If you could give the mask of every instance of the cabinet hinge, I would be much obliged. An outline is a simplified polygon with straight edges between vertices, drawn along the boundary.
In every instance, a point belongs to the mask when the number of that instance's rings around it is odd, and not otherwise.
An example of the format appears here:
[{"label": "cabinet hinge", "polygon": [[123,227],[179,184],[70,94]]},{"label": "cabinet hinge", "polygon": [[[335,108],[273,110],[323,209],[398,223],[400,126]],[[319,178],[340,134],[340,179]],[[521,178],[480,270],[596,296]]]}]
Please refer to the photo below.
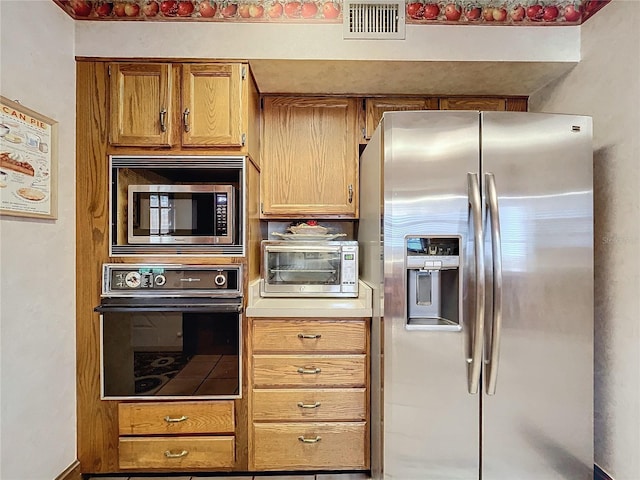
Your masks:
[{"label": "cabinet hinge", "polygon": [[242,80],[245,80],[246,78],[246,68],[244,65],[241,70],[241,76]]},{"label": "cabinet hinge", "polygon": [[241,146],[245,146],[246,142],[246,135],[244,132],[241,136]]}]

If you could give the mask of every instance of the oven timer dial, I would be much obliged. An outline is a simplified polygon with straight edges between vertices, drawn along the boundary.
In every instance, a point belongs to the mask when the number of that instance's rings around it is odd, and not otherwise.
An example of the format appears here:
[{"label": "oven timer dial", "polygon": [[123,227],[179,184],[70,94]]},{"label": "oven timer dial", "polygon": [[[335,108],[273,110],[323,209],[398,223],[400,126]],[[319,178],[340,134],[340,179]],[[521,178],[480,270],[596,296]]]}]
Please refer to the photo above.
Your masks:
[{"label": "oven timer dial", "polygon": [[141,276],[139,272],[131,271],[126,274],[125,279],[125,283],[127,287],[132,288],[136,288],[140,287],[141,281]]},{"label": "oven timer dial", "polygon": [[166,277],[162,274],[157,274],[154,279],[155,285],[158,286],[162,286],[166,284]]},{"label": "oven timer dial", "polygon": [[221,287],[225,285],[227,280],[227,276],[222,273],[220,273],[214,277],[214,282],[217,286]]}]

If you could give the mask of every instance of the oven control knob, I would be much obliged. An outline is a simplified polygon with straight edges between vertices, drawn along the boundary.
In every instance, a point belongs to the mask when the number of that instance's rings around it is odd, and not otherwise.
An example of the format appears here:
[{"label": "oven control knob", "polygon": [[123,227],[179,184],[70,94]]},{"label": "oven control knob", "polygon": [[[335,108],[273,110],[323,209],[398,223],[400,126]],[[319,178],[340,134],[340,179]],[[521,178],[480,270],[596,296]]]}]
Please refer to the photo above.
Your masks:
[{"label": "oven control knob", "polygon": [[160,274],[159,274],[155,276],[154,281],[156,286],[162,286],[166,284],[166,278],[164,275]]},{"label": "oven control knob", "polygon": [[221,273],[217,275],[216,275],[214,279],[214,283],[218,286],[223,286],[225,285],[227,280],[226,275],[225,275]]},{"label": "oven control knob", "polygon": [[141,281],[141,277],[140,273],[135,271],[131,271],[126,274],[125,279],[125,284],[130,288],[136,288],[140,287]]}]

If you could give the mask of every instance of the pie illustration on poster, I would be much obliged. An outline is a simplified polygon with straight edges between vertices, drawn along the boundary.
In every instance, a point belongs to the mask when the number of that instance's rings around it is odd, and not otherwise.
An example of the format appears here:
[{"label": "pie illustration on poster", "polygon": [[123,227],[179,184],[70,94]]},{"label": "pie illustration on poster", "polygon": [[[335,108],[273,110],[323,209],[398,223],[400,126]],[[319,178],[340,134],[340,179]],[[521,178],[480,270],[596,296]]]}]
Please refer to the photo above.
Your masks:
[{"label": "pie illustration on poster", "polygon": [[0,214],[46,218],[56,218],[55,171],[56,167],[55,150],[57,122],[41,115],[15,102],[0,96]]}]

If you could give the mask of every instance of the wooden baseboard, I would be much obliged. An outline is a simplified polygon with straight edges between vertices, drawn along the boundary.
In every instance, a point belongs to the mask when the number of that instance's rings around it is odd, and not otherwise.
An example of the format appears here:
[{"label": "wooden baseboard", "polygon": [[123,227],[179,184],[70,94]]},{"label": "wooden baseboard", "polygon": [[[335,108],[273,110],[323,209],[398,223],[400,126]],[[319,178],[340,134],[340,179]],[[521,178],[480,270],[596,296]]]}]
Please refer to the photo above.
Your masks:
[{"label": "wooden baseboard", "polygon": [[594,465],[594,480],[615,480],[597,465]]},{"label": "wooden baseboard", "polygon": [[72,464],[55,478],[55,480],[82,480],[82,475],[80,469],[80,464],[78,460],[75,460]]}]

